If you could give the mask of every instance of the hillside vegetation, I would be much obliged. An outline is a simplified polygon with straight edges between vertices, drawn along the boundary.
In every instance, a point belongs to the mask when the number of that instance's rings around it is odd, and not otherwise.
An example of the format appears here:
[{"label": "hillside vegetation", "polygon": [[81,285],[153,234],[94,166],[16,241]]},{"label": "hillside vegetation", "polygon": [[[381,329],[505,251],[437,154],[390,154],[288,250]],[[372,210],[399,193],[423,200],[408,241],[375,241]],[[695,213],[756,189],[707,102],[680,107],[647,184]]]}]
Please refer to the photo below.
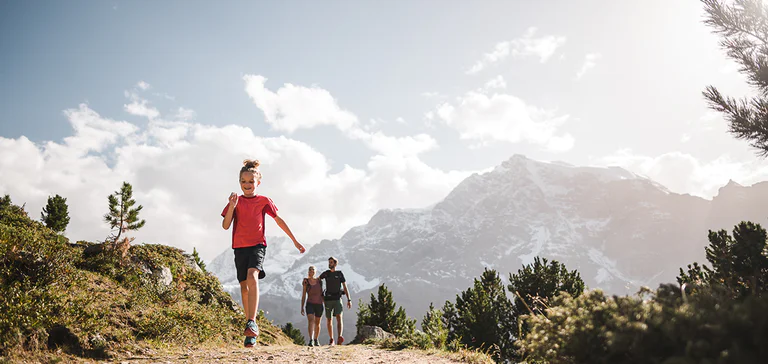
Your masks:
[{"label": "hillside vegetation", "polygon": [[[200,268],[193,257],[176,248],[162,245],[131,245],[128,239],[102,244],[81,241],[73,243],[41,223],[30,218],[23,208],[12,204],[7,195],[0,207],[0,321],[0,356],[6,360],[21,356],[47,355],[107,358],[123,352],[138,352],[171,346],[242,345],[243,312],[239,304],[223,291],[218,279]],[[291,341],[280,329],[265,319],[262,313],[259,318],[260,345],[290,345]]]}]

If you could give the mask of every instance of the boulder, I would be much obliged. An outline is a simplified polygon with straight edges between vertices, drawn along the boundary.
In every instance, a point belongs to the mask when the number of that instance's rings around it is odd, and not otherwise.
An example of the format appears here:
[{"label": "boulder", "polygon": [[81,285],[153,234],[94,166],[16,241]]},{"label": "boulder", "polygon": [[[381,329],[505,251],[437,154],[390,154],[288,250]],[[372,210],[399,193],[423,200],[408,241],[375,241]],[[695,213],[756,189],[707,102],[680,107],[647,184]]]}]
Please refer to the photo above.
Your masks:
[{"label": "boulder", "polygon": [[97,255],[101,253],[104,249],[104,244],[100,243],[98,244],[93,244],[85,246],[84,251],[83,249],[83,254],[85,258],[89,258]]},{"label": "boulder", "polygon": [[173,280],[173,276],[169,267],[165,266],[160,267],[162,268],[152,271],[153,276],[157,282],[165,287],[169,287]]},{"label": "boulder", "polygon": [[184,254],[185,262],[186,266],[193,270],[197,272],[202,272],[202,270],[195,260],[194,257],[190,254]]},{"label": "boulder", "polygon": [[360,343],[364,342],[369,339],[379,341],[377,340],[392,339],[396,337],[392,334],[385,331],[381,328],[377,326],[370,326],[364,325],[360,327],[359,326],[357,335],[354,340],[354,343]]}]

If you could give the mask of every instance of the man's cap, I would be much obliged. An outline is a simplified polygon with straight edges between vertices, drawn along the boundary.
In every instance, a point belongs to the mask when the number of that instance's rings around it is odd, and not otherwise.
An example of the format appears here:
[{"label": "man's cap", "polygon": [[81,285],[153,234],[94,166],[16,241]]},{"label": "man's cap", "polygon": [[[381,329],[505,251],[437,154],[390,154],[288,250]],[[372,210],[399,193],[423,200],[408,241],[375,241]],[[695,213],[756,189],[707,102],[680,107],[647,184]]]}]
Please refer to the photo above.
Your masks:
[{"label": "man's cap", "polygon": [[332,260],[337,263],[338,263],[338,259],[336,259],[336,258],[332,256],[328,258],[328,260]]}]

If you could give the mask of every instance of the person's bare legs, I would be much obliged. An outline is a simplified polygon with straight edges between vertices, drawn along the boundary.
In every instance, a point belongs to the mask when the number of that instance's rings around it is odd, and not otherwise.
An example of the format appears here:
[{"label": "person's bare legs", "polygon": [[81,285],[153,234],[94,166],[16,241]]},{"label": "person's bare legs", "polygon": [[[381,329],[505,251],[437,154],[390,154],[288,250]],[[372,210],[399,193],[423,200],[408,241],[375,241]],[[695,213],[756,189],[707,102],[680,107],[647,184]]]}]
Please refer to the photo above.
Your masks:
[{"label": "person's bare legs", "polygon": [[241,298],[243,305],[243,311],[246,317],[247,321],[249,316],[248,313],[248,290],[247,281],[241,281],[243,282],[239,282],[241,291]]},{"label": "person's bare legs", "polygon": [[330,345],[333,345],[334,343],[333,329],[332,324],[332,320],[331,318],[327,318],[327,327],[330,339]]},{"label": "person's bare legs", "polygon": [[[343,337],[342,332],[343,332],[343,328],[342,315],[340,314],[335,316],[336,318],[337,324],[338,330],[337,328],[338,333],[338,337]],[[342,344],[343,342],[342,340],[338,340],[338,344]]]},{"label": "person's bare legs", "polygon": [[307,313],[308,325],[308,330],[309,340],[311,341],[313,337],[314,333],[315,326],[315,315],[313,314]]},{"label": "person's bare legs", "polygon": [[259,270],[255,268],[249,268],[247,274],[247,278],[246,282],[247,286],[247,294],[248,298],[247,302],[243,301],[248,304],[247,309],[247,316],[249,320],[255,321],[258,310],[259,298],[259,293],[258,278]]},{"label": "person's bare legs", "polygon": [[315,320],[315,325],[314,336],[314,340],[318,340],[320,330],[322,329],[320,328],[321,322],[321,318],[323,317],[317,317],[316,315]]}]

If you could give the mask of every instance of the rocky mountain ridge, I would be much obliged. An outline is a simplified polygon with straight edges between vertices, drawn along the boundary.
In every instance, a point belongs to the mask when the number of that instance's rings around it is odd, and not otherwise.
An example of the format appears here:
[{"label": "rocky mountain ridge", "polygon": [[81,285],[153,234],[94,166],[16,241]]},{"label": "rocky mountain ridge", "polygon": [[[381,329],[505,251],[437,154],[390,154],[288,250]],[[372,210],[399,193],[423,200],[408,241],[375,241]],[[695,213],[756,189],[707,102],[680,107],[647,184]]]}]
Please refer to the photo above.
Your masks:
[{"label": "rocky mountain ridge", "polygon": [[[577,269],[589,287],[617,294],[634,293],[641,285],[653,287],[663,282],[673,282],[680,268],[694,261],[703,262],[708,230],[730,229],[742,219],[764,223],[768,208],[761,203],[768,194],[768,182],[746,187],[731,181],[711,200],[684,194],[673,193],[654,181],[621,168],[581,167],[558,162],[542,162],[515,155],[488,173],[470,175],[438,203],[425,209],[388,209],[377,212],[367,224],[352,228],[339,239],[321,241],[301,257],[294,253],[293,263],[282,272],[268,276],[262,283],[263,309],[270,311],[276,322],[306,323],[299,314],[301,282],[309,265],[316,265],[320,273],[326,268],[328,255],[340,258],[339,269],[345,273],[354,300],[361,298],[367,302],[371,291],[383,282],[391,289],[397,302],[405,307],[410,316],[420,319],[432,301],[438,306],[470,286],[486,267],[496,269],[504,279],[538,256],[562,262],[570,269]],[[346,332],[354,333],[354,312],[345,316]],[[267,259],[289,263],[290,259],[268,252]],[[286,240],[278,244],[293,248]]]}]

